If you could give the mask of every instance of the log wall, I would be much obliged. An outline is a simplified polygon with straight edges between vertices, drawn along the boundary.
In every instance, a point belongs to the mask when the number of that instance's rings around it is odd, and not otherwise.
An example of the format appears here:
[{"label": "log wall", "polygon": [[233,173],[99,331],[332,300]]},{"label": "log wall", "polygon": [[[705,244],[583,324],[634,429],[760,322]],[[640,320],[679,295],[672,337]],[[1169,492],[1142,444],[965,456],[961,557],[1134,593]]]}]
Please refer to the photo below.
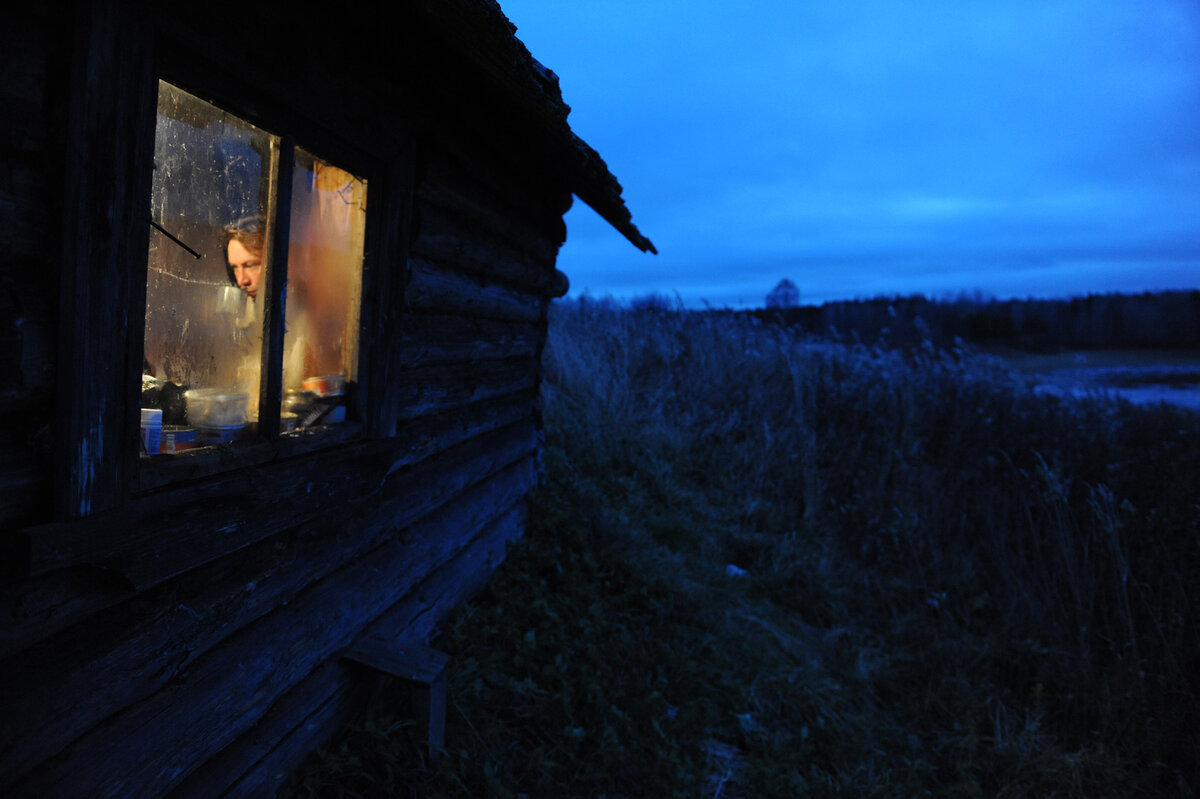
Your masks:
[{"label": "log wall", "polygon": [[279,448],[275,459],[239,469],[236,458],[205,470],[142,477],[131,498],[114,512],[56,521],[50,464],[57,393],[71,388],[54,370],[62,255],[54,246],[63,214],[65,138],[60,134],[71,44],[47,14],[24,10],[0,30],[0,100],[11,111],[0,138],[0,537],[7,567],[0,588],[0,683],[6,687],[0,729],[0,796],[268,796],[304,756],[362,707],[376,678],[339,657],[361,635],[426,641],[452,607],[478,590],[526,524],[528,493],[537,481],[541,437],[538,392],[548,304],[562,282],[554,269],[570,194],[551,180],[529,176],[527,158],[507,155],[504,137],[475,138],[462,115],[426,116],[413,145],[396,146],[395,130],[380,132],[376,155],[391,161],[390,189],[416,174],[414,220],[393,225],[410,236],[405,260],[376,265],[402,302],[382,310],[383,341],[374,343],[369,371],[378,384],[400,389],[369,400],[393,426],[369,437],[349,430],[322,450]]},{"label": "log wall", "polygon": [[0,127],[0,497],[0,529],[36,520],[49,501],[53,369],[57,344],[58,254],[49,248],[58,238],[62,183],[61,152],[66,108],[50,99],[65,86],[66,73],[55,29],[47,15],[29,7],[5,13],[12,21],[0,27],[0,103],[5,121]]}]

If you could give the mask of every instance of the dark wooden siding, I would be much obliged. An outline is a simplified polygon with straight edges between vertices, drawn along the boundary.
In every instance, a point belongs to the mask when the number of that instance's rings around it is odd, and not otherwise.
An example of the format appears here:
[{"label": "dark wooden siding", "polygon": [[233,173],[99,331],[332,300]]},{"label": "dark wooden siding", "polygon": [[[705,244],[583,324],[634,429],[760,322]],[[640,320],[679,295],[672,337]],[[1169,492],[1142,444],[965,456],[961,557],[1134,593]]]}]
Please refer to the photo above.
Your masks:
[{"label": "dark wooden siding", "polygon": [[53,373],[57,342],[58,284],[58,253],[51,248],[58,238],[62,186],[61,153],[65,106],[50,101],[66,80],[63,55],[67,44],[48,16],[24,7],[5,11],[6,21],[0,28],[0,104],[5,122],[0,127],[0,530],[46,518],[49,511],[51,420],[54,408]]},{"label": "dark wooden siding", "polygon": [[[0,165],[0,209],[4,214],[0,286],[0,364],[19,369],[0,378],[0,524],[6,548],[30,564],[27,575],[7,575],[0,598],[0,679],[7,688],[0,730],[0,794],[7,796],[260,796],[268,793],[306,754],[360,707],[376,678],[338,656],[364,633],[426,640],[452,606],[478,589],[525,526],[527,494],[537,480],[541,434],[537,400],[546,314],[569,193],[530,173],[525,156],[507,156],[505,140],[466,135],[467,121],[449,116],[442,130],[427,119],[414,149],[392,148],[418,160],[415,233],[408,261],[378,264],[403,302],[383,310],[387,340],[374,342],[372,369],[391,375],[399,390],[370,400],[386,404],[395,434],[335,442],[327,449],[289,453],[285,446],[273,461],[173,483],[142,482],[143,492],[119,512],[70,522],[51,522],[49,443],[55,401],[52,358],[57,332],[58,253],[53,246],[61,212],[61,142],[50,134],[66,87],[51,65],[67,56],[48,20],[33,18],[3,30],[5,79],[0,98],[29,115],[5,130]],[[250,529],[232,553],[220,539]]]}]

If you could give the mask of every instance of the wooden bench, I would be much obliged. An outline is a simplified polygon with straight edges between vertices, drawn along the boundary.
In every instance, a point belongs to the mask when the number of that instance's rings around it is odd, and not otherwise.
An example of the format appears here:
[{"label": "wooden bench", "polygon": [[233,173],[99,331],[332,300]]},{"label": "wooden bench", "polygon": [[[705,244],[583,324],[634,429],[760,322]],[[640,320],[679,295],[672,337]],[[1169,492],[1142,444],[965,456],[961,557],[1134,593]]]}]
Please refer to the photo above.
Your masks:
[{"label": "wooden bench", "polygon": [[437,759],[444,745],[445,713],[447,690],[447,666],[451,657],[422,644],[374,636],[355,641],[342,657],[368,667],[390,677],[404,681],[409,685],[410,710],[415,718],[420,733],[428,742],[431,759]]}]

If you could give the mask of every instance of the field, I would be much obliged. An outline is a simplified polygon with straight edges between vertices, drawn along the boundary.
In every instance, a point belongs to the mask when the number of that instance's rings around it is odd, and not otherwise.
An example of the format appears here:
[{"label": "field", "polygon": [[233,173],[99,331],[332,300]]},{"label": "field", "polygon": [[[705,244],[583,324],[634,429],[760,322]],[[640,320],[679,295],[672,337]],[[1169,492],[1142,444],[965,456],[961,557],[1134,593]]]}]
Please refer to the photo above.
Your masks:
[{"label": "field", "polygon": [[1143,407],[1090,392],[1077,396],[1048,393],[1001,360],[925,347],[902,352],[800,339],[753,320],[651,307],[635,311],[593,301],[557,304],[544,357],[545,479],[534,500],[532,527],[481,595],[458,611],[435,645],[454,656],[444,756],[428,760],[397,702],[385,701],[307,764],[286,787],[282,796],[545,797],[1185,797],[1199,792],[1200,667],[1200,414],[1168,406]]}]

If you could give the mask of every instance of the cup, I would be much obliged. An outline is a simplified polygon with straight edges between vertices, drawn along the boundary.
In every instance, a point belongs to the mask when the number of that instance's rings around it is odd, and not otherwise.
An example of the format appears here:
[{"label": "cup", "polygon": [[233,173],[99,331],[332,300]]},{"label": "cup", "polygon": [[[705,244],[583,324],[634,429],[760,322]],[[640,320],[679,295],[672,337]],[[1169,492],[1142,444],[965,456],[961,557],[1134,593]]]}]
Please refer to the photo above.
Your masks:
[{"label": "cup", "polygon": [[239,288],[229,285],[220,287],[216,308],[216,313],[221,315],[239,317],[243,313],[246,295]]}]

